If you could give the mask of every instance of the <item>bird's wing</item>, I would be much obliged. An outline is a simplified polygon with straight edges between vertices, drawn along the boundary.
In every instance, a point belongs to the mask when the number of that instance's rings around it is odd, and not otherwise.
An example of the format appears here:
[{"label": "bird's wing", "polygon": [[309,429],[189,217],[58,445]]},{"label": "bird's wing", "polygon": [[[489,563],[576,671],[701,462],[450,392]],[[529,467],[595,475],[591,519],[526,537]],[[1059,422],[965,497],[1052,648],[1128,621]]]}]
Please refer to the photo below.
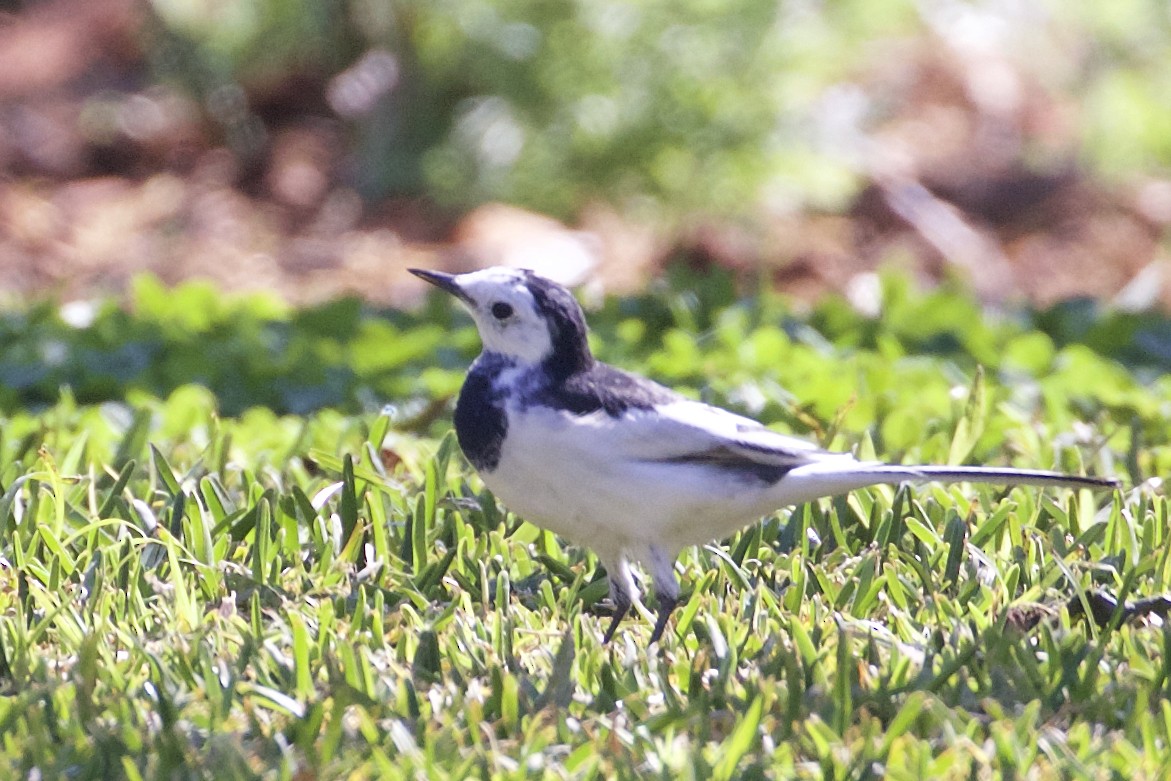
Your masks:
[{"label": "bird's wing", "polygon": [[700,402],[680,400],[645,410],[629,410],[618,419],[600,422],[609,429],[606,433],[607,441],[613,444],[615,454],[630,460],[704,463],[731,468],[743,468],[756,471],[758,467],[776,468],[778,477],[790,468],[830,460],[853,460],[849,454],[826,451],[806,440],[773,432],[755,421]]}]

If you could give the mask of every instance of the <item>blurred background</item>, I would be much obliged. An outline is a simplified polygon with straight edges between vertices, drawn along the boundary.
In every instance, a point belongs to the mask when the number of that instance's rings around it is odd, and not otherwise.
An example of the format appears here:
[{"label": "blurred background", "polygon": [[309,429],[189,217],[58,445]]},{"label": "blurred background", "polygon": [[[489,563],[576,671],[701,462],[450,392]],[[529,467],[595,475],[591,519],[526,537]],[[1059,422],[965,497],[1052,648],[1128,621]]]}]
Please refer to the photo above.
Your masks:
[{"label": "blurred background", "polygon": [[1057,0],[214,0],[6,0],[0,4],[0,286],[6,297],[50,294],[66,299],[121,292],[130,279],[148,270],[166,284],[200,276],[227,290],[268,289],[295,303],[314,303],[353,292],[379,304],[403,304],[422,294],[406,266],[462,269],[505,261],[621,292],[636,290],[671,264],[725,268],[806,301],[836,290],[865,307],[878,267],[898,268],[925,285],[958,277],[986,302],[1019,301],[1043,307],[1075,296],[1093,296],[1133,310],[1171,303],[1166,267],[1171,207],[1171,5],[1164,0],[1118,0],[1109,4]]}]

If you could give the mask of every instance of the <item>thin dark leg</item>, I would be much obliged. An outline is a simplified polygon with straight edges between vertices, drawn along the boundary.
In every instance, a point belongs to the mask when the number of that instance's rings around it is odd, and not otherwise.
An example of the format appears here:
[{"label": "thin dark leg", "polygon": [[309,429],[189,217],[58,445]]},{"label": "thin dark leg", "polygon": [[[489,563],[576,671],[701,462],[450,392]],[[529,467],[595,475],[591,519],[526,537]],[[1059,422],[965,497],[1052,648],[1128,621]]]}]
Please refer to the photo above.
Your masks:
[{"label": "thin dark leg", "polygon": [[663,595],[656,598],[658,613],[649,644],[655,644],[661,637],[672,613],[678,604],[679,600],[678,596],[671,596]]},{"label": "thin dark leg", "polygon": [[603,643],[608,644],[614,635],[619,625],[630,609],[632,605],[632,601],[625,591],[611,579],[611,597],[614,607],[612,620],[603,637]]},{"label": "thin dark leg", "polygon": [[669,552],[658,545],[651,545],[648,550],[648,562],[650,566],[654,583],[658,613],[649,644],[654,644],[661,638],[672,612],[679,603],[679,584],[674,572],[675,554]]}]

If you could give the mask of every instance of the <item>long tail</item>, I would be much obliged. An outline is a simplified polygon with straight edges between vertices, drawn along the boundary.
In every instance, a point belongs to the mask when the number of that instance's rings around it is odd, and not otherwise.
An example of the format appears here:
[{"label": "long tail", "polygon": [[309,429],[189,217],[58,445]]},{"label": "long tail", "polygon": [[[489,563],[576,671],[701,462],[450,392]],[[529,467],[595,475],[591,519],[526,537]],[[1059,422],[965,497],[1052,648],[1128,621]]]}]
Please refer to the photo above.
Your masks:
[{"label": "long tail", "polygon": [[899,480],[928,480],[944,482],[972,482],[1017,485],[1052,486],[1096,490],[1115,490],[1121,486],[1119,479],[1074,475],[1042,470],[987,467],[975,467],[927,466],[905,467],[892,465],[885,468],[892,470],[892,474],[904,473],[908,476]]},{"label": "long tail", "polygon": [[946,482],[971,482],[1010,485],[1026,485],[1060,487],[1101,491],[1118,489],[1121,485],[1117,479],[1072,475],[1052,471],[987,467],[915,465],[901,465],[861,462],[824,461],[805,465],[792,469],[776,485],[774,495],[779,504],[795,504],[826,496],[836,495],[873,485],[931,481]]}]

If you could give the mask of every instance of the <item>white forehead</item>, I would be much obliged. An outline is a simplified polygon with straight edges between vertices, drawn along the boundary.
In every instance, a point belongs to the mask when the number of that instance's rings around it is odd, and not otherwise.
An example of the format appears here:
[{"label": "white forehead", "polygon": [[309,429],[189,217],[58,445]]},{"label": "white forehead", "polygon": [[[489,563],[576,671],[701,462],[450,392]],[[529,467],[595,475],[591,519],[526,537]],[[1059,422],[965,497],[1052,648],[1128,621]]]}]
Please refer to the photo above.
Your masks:
[{"label": "white forehead", "polygon": [[458,282],[462,291],[480,305],[488,304],[498,301],[505,301],[514,305],[523,300],[533,306],[533,298],[526,284],[526,275],[524,271],[503,267],[493,267],[474,272],[459,275]]}]

